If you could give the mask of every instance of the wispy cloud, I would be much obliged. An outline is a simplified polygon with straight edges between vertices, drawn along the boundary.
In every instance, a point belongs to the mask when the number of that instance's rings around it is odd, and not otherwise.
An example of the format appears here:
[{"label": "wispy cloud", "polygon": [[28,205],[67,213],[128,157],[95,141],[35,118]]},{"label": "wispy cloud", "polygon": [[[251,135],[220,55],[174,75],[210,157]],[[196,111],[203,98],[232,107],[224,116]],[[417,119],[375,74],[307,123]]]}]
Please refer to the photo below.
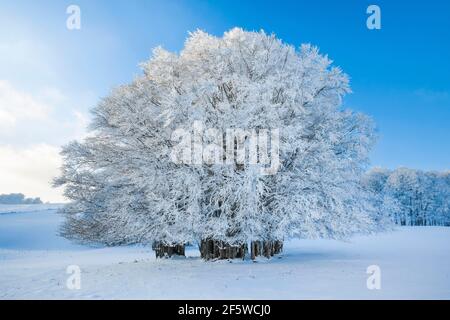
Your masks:
[{"label": "wispy cloud", "polygon": [[15,89],[8,81],[0,80],[0,130],[9,130],[16,125],[18,121],[22,119],[41,120],[45,119],[48,115],[50,109],[48,106],[37,101],[30,95]]},{"label": "wispy cloud", "polygon": [[0,80],[0,193],[6,193],[19,192],[31,197],[41,197],[46,201],[59,202],[63,200],[61,189],[53,189],[50,184],[53,178],[58,174],[61,163],[59,154],[60,146],[73,139],[81,139],[85,137],[88,118],[86,114],[79,110],[70,106],[70,101],[63,92],[56,88],[48,86],[41,89],[34,93],[27,92],[14,86],[6,80]]},{"label": "wispy cloud", "polygon": [[56,88],[48,86],[31,93],[18,88],[14,86],[9,82],[5,80],[0,80],[0,144],[9,144],[22,146],[41,143],[45,143],[58,146],[66,143],[70,140],[77,139],[84,137],[88,120],[88,116],[85,108],[79,108],[73,107],[75,103],[82,105],[87,103],[81,99],[74,101],[66,96],[63,92]]},{"label": "wispy cloud", "polygon": [[45,201],[58,202],[65,201],[61,194],[61,190],[56,190],[50,186],[53,178],[59,174],[59,169],[61,165],[61,159],[59,153],[59,148],[45,144],[41,144],[26,148],[20,148],[9,146],[0,146],[0,175],[1,179],[0,188],[0,194],[5,193],[23,193],[30,197],[40,197]]}]

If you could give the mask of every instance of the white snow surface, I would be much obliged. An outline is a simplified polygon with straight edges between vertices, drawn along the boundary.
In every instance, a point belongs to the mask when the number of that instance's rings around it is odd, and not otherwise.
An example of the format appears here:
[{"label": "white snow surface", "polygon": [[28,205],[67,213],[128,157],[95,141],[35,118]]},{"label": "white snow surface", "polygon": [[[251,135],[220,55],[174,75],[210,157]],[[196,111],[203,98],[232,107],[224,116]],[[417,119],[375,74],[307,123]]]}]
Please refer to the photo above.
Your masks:
[{"label": "white snow surface", "polygon": [[35,212],[39,211],[39,212],[43,211],[52,210],[54,211],[64,205],[62,204],[22,204],[14,205],[0,204],[0,214],[22,213],[29,212]]},{"label": "white snow surface", "polygon": [[[450,228],[440,227],[399,227],[395,231],[369,236],[354,237],[347,242],[328,240],[293,240],[286,242],[284,252],[281,256],[270,259],[259,259],[256,263],[248,260],[204,262],[199,257],[197,247],[188,247],[186,258],[156,259],[150,248],[139,246],[117,247],[88,247],[74,244],[58,236],[57,229],[63,218],[56,214],[56,207],[33,205],[34,209],[14,210],[1,206],[0,213],[0,299],[450,299]],[[69,276],[65,269],[70,265],[78,265],[81,269],[81,290],[69,290],[65,284]],[[378,265],[381,270],[381,290],[367,290],[366,281],[369,276],[366,271],[369,265]]]}]

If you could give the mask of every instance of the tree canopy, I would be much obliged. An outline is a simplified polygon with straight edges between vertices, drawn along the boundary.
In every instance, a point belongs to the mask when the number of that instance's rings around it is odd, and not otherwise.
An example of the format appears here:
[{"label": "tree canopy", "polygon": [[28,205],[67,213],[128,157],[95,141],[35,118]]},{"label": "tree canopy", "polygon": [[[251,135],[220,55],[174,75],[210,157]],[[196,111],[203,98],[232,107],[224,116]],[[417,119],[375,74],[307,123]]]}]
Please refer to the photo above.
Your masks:
[{"label": "tree canopy", "polygon": [[[67,218],[62,232],[68,237],[79,240],[113,244],[161,242],[175,244],[211,238],[231,244],[239,244],[255,240],[281,240],[287,237],[310,238],[326,237],[344,238],[355,233],[375,231],[377,210],[371,198],[371,192],[360,183],[367,166],[369,153],[374,141],[374,125],[369,117],[342,108],[342,97],[350,91],[348,77],[315,47],[307,44],[297,49],[264,32],[247,32],[236,27],[219,38],[200,31],[190,34],[179,54],[156,48],[151,59],[142,64],[143,73],[130,83],[116,88],[94,108],[90,136],[81,142],[72,142],[63,149],[64,163],[62,174],[54,183],[65,186],[65,196],[72,201],[62,209]],[[257,140],[256,154],[247,153],[241,160],[230,157],[236,154],[240,143],[248,152]],[[181,155],[174,151],[182,142],[194,152]],[[264,168],[273,165],[276,158],[280,162],[270,174],[262,174]],[[226,139],[230,129],[240,130],[241,135]],[[224,161],[208,161],[212,150],[214,159]],[[258,161],[245,161],[254,156]],[[179,157],[190,161],[175,161]]]}]

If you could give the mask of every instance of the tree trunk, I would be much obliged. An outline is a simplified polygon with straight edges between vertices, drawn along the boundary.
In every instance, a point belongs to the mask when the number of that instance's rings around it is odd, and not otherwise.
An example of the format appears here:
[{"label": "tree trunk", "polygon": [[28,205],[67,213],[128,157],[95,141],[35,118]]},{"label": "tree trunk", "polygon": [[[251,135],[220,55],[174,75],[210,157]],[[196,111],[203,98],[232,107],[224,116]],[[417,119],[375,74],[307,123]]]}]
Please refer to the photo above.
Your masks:
[{"label": "tree trunk", "polygon": [[254,260],[256,259],[256,247],[255,249],[256,244],[255,241],[252,241],[250,246],[251,248],[251,259]]},{"label": "tree trunk", "polygon": [[168,245],[160,241],[155,241],[152,246],[152,248],[155,252],[156,258],[160,258],[176,256],[185,256],[185,245],[183,244]]},{"label": "tree trunk", "polygon": [[278,254],[282,252],[283,248],[283,242],[278,240],[274,242],[274,254]]},{"label": "tree trunk", "polygon": [[200,241],[200,253],[202,258],[206,260],[212,260],[216,259],[218,260],[239,258],[244,259],[247,251],[247,247],[246,244],[240,245],[231,245],[222,241],[215,240],[211,239],[204,239]]},{"label": "tree trunk", "polygon": [[278,240],[274,240],[276,241],[252,241],[251,244],[251,259],[254,260],[259,256],[263,256],[267,258],[269,258],[273,256],[282,252],[283,246],[283,242]]}]

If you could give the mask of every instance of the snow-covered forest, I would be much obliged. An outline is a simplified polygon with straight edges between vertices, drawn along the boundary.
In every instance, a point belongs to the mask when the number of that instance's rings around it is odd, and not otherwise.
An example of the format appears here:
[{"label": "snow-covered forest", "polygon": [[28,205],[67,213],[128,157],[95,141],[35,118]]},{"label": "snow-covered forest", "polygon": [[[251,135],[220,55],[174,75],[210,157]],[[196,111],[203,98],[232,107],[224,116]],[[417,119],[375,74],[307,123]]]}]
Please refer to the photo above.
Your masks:
[{"label": "snow-covered forest", "polygon": [[40,198],[26,198],[24,194],[20,193],[12,193],[10,194],[0,194],[0,204],[42,204],[42,202]]},{"label": "snow-covered forest", "polygon": [[419,225],[431,226],[435,225],[444,226],[450,226],[450,172],[430,172],[406,168],[399,168],[395,170],[391,170],[380,168],[374,168],[367,173],[363,180],[366,187],[377,195],[378,199],[378,206],[383,207],[385,215],[389,215],[392,220],[397,224],[410,226]]}]

